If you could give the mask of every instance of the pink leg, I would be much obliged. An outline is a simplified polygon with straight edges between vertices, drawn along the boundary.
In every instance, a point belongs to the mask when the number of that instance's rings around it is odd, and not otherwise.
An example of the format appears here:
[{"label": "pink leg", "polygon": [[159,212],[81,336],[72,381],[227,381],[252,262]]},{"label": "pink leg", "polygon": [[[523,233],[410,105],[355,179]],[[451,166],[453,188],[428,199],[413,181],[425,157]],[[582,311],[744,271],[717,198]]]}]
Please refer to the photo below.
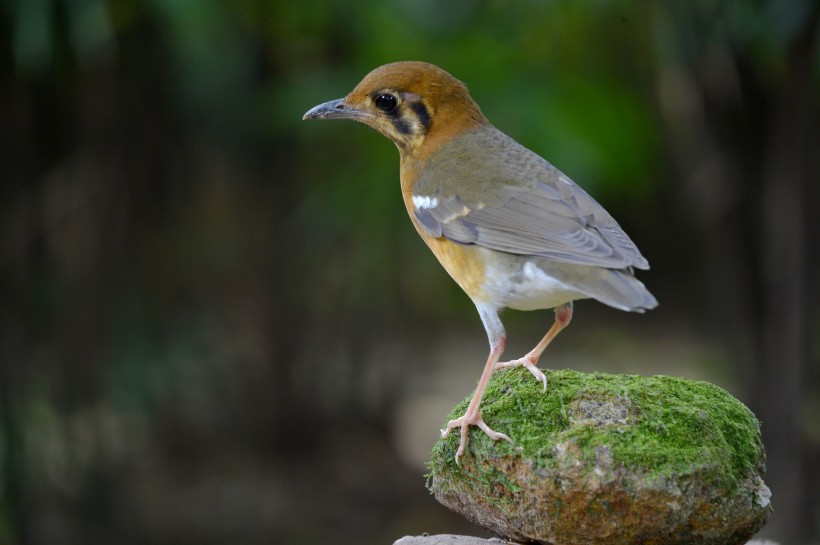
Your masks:
[{"label": "pink leg", "polygon": [[497,309],[477,303],[478,310],[486,329],[490,340],[491,350],[475,391],[466,412],[462,417],[450,421],[445,429],[440,430],[443,438],[451,431],[458,427],[461,435],[460,443],[455,456],[455,462],[459,464],[459,458],[463,455],[468,443],[468,436],[469,426],[474,425],[478,427],[494,440],[503,439],[512,443],[511,439],[507,435],[492,430],[484,421],[480,411],[480,404],[499,359],[504,350],[506,339],[503,327],[498,317]]},{"label": "pink leg", "polygon": [[469,425],[476,425],[494,440],[504,439],[512,443],[511,439],[506,435],[492,430],[484,421],[480,411],[480,404],[488,384],[505,345],[505,341],[503,337],[500,342],[492,348],[477,386],[466,412],[462,417],[450,421],[445,429],[440,430],[443,438],[452,430],[460,426],[461,438],[455,457],[457,465],[459,459],[463,454],[468,442]]},{"label": "pink leg", "polygon": [[555,322],[544,337],[533,350],[520,359],[497,363],[495,369],[522,366],[529,370],[537,380],[543,384],[544,391],[546,391],[547,385],[547,380],[545,375],[536,365],[541,355],[553,339],[570,323],[573,312],[573,303],[570,302],[555,308]]}]

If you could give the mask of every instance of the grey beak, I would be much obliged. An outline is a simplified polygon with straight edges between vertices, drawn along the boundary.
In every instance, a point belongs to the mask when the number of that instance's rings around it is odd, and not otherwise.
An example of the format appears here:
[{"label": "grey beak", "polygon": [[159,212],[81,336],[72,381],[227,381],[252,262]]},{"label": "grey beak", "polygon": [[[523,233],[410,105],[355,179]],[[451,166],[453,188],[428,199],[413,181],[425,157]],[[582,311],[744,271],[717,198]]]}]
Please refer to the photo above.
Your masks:
[{"label": "grey beak", "polygon": [[318,119],[359,119],[372,116],[371,114],[352,108],[345,104],[345,98],[330,101],[316,106],[312,108],[303,115],[303,120]]}]

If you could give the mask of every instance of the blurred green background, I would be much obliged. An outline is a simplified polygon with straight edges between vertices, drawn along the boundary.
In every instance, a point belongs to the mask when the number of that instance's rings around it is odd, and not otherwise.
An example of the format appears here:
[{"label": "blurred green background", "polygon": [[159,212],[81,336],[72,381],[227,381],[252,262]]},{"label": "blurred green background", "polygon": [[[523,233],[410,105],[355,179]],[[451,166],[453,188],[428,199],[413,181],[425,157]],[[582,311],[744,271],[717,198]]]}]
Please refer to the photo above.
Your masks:
[{"label": "blurred green background", "polygon": [[[544,367],[690,376],[715,381],[746,402],[762,420],[775,513],[761,535],[789,544],[820,543],[820,53],[817,3],[810,0],[694,0],[689,2],[425,0],[374,1],[2,0],[0,12],[0,544],[388,544],[405,534],[450,532],[485,535],[441,506],[424,489],[425,458],[450,407],[472,391],[486,357],[486,337],[475,310],[425,248],[406,217],[398,189],[398,153],[388,140],[354,123],[303,123],[300,116],[313,105],[345,95],[371,68],[394,60],[427,60],[463,79],[493,124],[554,163],[591,193],[616,217],[653,265],[640,276],[662,305],[644,316],[622,313],[593,302],[577,303],[574,322],[541,359]],[[530,349],[553,320],[550,311],[505,314],[511,357]]]}]

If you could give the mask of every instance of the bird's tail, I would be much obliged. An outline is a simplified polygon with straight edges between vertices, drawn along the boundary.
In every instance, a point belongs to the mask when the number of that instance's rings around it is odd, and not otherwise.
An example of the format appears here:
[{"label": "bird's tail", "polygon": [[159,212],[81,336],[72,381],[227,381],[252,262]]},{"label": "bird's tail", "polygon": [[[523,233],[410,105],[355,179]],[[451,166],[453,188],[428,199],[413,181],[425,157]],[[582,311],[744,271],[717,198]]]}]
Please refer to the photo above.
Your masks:
[{"label": "bird's tail", "polygon": [[658,302],[641,281],[636,278],[629,269],[611,269],[595,266],[588,266],[550,262],[538,264],[550,275],[573,288],[602,303],[621,310],[639,312],[652,309],[658,306]]}]

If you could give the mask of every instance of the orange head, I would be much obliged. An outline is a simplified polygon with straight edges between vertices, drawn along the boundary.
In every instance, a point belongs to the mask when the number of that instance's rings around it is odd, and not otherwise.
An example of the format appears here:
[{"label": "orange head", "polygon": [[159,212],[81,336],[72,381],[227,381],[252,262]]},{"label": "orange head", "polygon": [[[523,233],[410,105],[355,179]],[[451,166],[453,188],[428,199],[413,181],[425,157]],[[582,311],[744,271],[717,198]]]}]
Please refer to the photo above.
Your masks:
[{"label": "orange head", "polygon": [[407,61],[387,64],[372,71],[344,98],[318,105],[307,112],[302,119],[350,119],[366,124],[392,140],[402,153],[417,156],[425,149],[429,153],[451,137],[470,129],[488,123],[475,101],[471,98],[465,85],[445,71],[429,63]]}]

